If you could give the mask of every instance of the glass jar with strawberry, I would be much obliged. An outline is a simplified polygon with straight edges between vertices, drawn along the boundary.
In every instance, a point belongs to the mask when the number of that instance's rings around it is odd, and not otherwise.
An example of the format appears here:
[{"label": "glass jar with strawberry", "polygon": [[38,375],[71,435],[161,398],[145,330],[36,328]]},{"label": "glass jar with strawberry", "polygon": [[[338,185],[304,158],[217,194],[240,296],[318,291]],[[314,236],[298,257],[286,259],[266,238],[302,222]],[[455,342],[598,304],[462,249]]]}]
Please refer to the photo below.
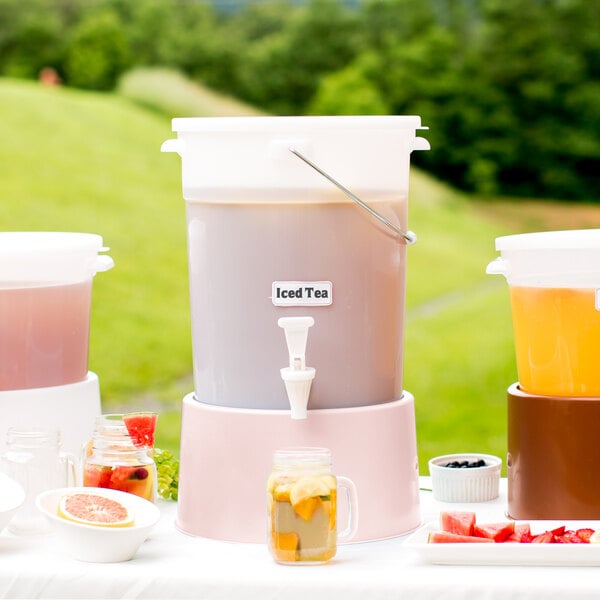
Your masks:
[{"label": "glass jar with strawberry", "polygon": [[150,501],[154,501],[156,496],[156,466],[146,447],[134,444],[123,419],[123,415],[103,415],[97,418],[92,443],[91,453],[86,457],[83,469],[83,485],[87,486],[114,489],[135,494]]}]

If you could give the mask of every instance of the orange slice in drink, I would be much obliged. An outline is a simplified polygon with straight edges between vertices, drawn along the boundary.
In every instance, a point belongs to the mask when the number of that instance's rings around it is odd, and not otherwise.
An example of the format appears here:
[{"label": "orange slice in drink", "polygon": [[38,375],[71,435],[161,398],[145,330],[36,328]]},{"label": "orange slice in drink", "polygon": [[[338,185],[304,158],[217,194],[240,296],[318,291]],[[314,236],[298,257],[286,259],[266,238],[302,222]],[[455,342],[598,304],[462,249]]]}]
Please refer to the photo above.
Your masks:
[{"label": "orange slice in drink", "polygon": [[283,483],[276,486],[273,492],[273,496],[276,501],[286,502],[290,502],[290,492],[293,484],[287,483]]},{"label": "orange slice in drink", "polygon": [[80,493],[66,494],[60,499],[57,513],[61,517],[82,524],[109,527],[125,527],[134,525],[134,517],[132,513],[125,505],[118,501],[98,494]]},{"label": "orange slice in drink", "polygon": [[288,562],[297,561],[297,552],[299,543],[299,539],[296,533],[291,532],[289,533],[273,533],[273,551],[276,557],[280,560]]},{"label": "orange slice in drink", "polygon": [[330,487],[322,478],[315,476],[306,476],[298,479],[292,486],[290,490],[290,501],[294,509],[301,502],[309,498],[315,498],[321,496],[326,496],[330,494]]},{"label": "orange slice in drink", "polygon": [[320,497],[309,497],[302,500],[293,506],[294,512],[299,516],[306,521],[310,521],[314,513],[321,502]]}]

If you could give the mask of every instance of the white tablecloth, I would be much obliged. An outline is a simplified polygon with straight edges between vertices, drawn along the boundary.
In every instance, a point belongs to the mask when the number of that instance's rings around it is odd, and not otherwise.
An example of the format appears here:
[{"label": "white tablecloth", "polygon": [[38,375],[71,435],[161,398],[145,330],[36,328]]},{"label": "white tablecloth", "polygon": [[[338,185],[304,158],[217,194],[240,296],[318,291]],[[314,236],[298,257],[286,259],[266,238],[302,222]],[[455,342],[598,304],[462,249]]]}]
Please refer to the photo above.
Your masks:
[{"label": "white tablecloth", "polygon": [[[5,532],[0,535],[0,597],[11,598],[143,598],[259,599],[284,598],[288,600],[349,599],[440,598],[506,599],[511,598],[600,598],[600,571],[593,567],[459,566],[428,565],[411,549],[404,545],[405,537],[376,542],[342,545],[331,563],[318,566],[285,566],[274,564],[265,545],[238,544],[191,537],[175,529],[176,503],[160,501],[162,519],[132,561],[114,564],[89,564],[76,561],[64,555],[52,535],[33,538],[19,538]],[[424,522],[436,520],[441,509],[458,508],[462,505],[437,503],[430,492],[422,491],[421,509]],[[502,481],[500,498],[492,502],[461,507],[496,515],[501,519],[506,508],[506,482]],[[422,478],[422,486],[427,487],[429,478]]]}]

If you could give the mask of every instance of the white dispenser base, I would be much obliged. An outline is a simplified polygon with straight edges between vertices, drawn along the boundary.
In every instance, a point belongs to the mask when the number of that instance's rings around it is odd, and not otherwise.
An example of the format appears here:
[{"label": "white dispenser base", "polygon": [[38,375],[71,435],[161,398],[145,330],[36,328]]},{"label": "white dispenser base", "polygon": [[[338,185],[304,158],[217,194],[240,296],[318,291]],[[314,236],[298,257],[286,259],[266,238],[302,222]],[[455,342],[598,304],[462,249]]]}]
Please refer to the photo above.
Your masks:
[{"label": "white dispenser base", "polygon": [[6,448],[6,432],[11,426],[25,429],[57,427],[61,430],[62,449],[79,457],[82,447],[92,436],[95,417],[101,414],[101,403],[99,381],[95,373],[89,372],[83,381],[67,385],[19,390],[0,391],[0,453]]},{"label": "white dispenser base", "polygon": [[[227,408],[199,403],[191,393],[183,399],[177,527],[184,532],[193,535],[229,541],[263,543],[266,539],[266,486],[272,463],[273,452],[279,448],[291,446],[319,446],[331,449],[333,457],[333,473],[351,478],[356,485],[358,493],[359,523],[354,542],[368,541],[403,535],[420,525],[418,465],[413,395],[404,391],[402,399],[385,404],[352,408],[309,410],[306,420],[292,420],[288,411]],[[345,523],[345,515],[341,512],[344,502],[339,500],[340,520]]]}]

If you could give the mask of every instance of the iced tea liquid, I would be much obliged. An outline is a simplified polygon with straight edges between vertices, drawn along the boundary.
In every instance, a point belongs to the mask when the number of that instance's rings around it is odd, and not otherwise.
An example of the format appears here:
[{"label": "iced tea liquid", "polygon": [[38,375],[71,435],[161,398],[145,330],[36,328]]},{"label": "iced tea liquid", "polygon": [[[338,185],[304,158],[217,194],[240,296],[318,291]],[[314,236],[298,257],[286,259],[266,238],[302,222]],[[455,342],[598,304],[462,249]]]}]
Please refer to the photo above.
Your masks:
[{"label": "iced tea liquid", "polygon": [[[317,369],[312,386],[309,408],[336,408],[380,404],[402,397],[402,364],[406,258],[406,243],[340,192],[315,194],[300,190],[235,190],[207,196],[206,200],[187,203],[193,349],[196,398],[205,403],[232,407],[278,409],[290,408],[279,371],[290,362],[284,337],[277,318],[309,315],[316,319],[307,339],[306,364]],[[316,282],[332,283],[332,303],[326,306],[276,306],[272,300],[272,282]],[[367,202],[402,230],[407,228],[407,199],[355,190]]]}]

